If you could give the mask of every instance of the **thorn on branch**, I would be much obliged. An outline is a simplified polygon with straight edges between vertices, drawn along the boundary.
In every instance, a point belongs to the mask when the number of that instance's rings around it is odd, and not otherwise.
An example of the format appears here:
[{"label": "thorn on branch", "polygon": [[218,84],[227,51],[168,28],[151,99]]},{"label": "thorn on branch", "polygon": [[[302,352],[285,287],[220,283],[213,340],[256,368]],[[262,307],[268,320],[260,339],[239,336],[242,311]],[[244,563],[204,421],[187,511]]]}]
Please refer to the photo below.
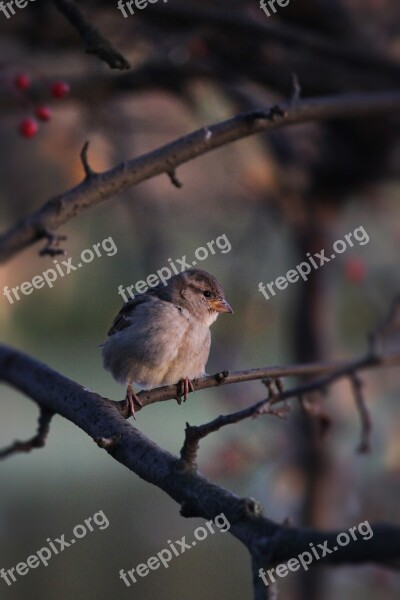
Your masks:
[{"label": "thorn on branch", "polygon": [[92,168],[89,163],[88,156],[88,150],[90,142],[86,141],[81,151],[80,156],[82,164],[85,174],[85,179],[89,179],[93,177],[97,174]]},{"label": "thorn on branch", "polygon": [[16,441],[14,443],[0,451],[0,460],[17,453],[27,453],[35,449],[44,447],[50,428],[50,423],[53,416],[54,412],[40,406],[40,412],[38,420],[38,427],[36,435],[26,442]]},{"label": "thorn on branch", "polygon": [[357,451],[362,454],[369,453],[371,450],[370,437],[372,429],[372,421],[362,393],[362,381],[356,374],[352,374],[351,379],[355,402],[360,417],[361,425],[361,433],[360,442],[357,448]]},{"label": "thorn on branch", "polygon": [[176,175],[176,171],[174,169],[166,172],[171,182],[175,187],[179,189],[183,187],[183,185],[178,179]]},{"label": "thorn on branch", "polygon": [[47,239],[47,243],[44,247],[39,253],[40,256],[47,256],[53,257],[61,255],[65,255],[65,250],[58,247],[61,242],[66,240],[67,236],[53,233],[46,229],[42,229],[40,233],[41,233],[41,237],[45,237]]}]

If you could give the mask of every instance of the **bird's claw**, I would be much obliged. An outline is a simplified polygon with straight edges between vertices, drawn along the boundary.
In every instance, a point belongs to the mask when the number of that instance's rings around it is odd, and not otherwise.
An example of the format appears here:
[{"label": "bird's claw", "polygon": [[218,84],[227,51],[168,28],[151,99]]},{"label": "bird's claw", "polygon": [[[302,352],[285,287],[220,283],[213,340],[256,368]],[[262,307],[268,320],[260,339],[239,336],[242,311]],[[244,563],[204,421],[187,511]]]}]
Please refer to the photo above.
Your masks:
[{"label": "bird's claw", "polygon": [[126,400],[127,418],[133,417],[136,421],[135,410],[135,401],[141,408],[142,406],[141,401],[135,392],[131,384],[129,384],[127,389],[126,396]]},{"label": "bird's claw", "polygon": [[180,405],[182,401],[182,397],[183,397],[183,401],[186,401],[190,392],[195,392],[194,387],[192,381],[188,378],[186,377],[179,381],[177,388],[177,403]]}]

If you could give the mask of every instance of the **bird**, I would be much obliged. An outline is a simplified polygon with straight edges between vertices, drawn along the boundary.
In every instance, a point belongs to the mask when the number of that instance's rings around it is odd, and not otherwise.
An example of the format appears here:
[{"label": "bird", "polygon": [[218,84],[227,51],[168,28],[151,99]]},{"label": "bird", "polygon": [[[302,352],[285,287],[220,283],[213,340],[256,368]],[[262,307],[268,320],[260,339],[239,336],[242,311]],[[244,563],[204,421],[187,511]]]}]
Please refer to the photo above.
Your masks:
[{"label": "bird", "polygon": [[117,382],[127,385],[126,400],[128,416],[135,416],[135,402],[141,407],[141,402],[135,391],[133,386],[143,389],[151,389],[166,385],[178,384],[177,398],[179,403],[182,396],[187,399],[189,391],[194,391],[192,380],[206,375],[205,368],[209,356],[211,341],[210,327],[221,313],[234,313],[225,296],[223,287],[216,277],[204,270],[196,268],[190,268],[170,278],[165,285],[161,283],[136,296],[124,304],[114,320],[102,348],[104,368],[109,371]]}]

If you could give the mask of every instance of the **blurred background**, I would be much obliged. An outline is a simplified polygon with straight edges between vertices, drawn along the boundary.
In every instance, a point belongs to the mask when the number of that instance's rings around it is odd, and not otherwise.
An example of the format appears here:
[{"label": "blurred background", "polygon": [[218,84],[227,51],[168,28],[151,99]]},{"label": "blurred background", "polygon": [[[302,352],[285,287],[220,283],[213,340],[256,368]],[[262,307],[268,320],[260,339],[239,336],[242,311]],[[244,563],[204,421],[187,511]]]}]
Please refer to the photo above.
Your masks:
[{"label": "blurred background", "polygon": [[[143,183],[68,222],[58,233],[67,235],[66,254],[77,264],[82,251],[111,236],[118,250],[113,256],[96,257],[89,265],[11,304],[1,293],[0,320],[3,341],[30,354],[77,382],[111,399],[121,400],[125,392],[102,367],[100,345],[121,302],[117,287],[132,285],[184,255],[193,260],[196,249],[225,234],[232,250],[211,254],[199,265],[221,280],[235,314],[222,316],[214,326],[208,372],[354,357],[367,351],[367,334],[382,320],[399,288],[400,203],[398,118],[386,113],[378,117],[301,125],[246,139],[196,159],[178,169],[179,189],[164,175]],[[156,148],[195,129],[292,95],[294,73],[304,96],[393,89],[399,84],[399,5],[385,0],[295,0],[268,19],[255,1],[156,3],[124,19],[114,3],[84,2],[87,17],[130,60],[132,70],[118,73],[84,52],[81,38],[52,3],[36,2],[8,19],[0,13],[0,122],[2,153],[0,164],[0,224],[3,231],[55,195],[75,186],[83,177],[79,154],[84,142],[90,139],[90,163],[97,172]],[[216,534],[127,589],[119,578],[119,570],[133,568],[184,535],[190,538],[201,519],[183,520],[175,502],[119,465],[72,424],[56,416],[45,449],[0,463],[0,568],[11,568],[56,538],[102,509],[110,522],[109,528],[95,531],[9,587],[0,579],[1,600],[51,600],[125,598],[182,600],[251,598],[250,560],[243,546],[229,535]],[[264,417],[227,428],[202,442],[199,457],[200,472],[235,493],[260,500],[269,519],[344,531],[364,520],[399,523],[400,461],[399,383],[396,368],[363,373],[365,396],[373,420],[372,454],[357,454],[360,425],[348,381],[337,383],[326,397],[309,397],[324,414],[316,420],[294,408],[285,420]],[[159,445],[177,455],[183,441],[185,422],[199,424],[262,399],[267,392],[260,382],[199,391],[180,407],[173,401],[150,406],[139,413],[136,426]],[[363,567],[318,569],[281,580],[281,598],[295,600],[368,598],[398,599],[399,577],[389,570],[369,565]],[[307,282],[294,283],[267,301],[258,289],[306,259],[307,252],[319,252],[362,225],[370,238],[366,245],[355,245],[311,275]],[[37,406],[3,385],[0,427],[1,446],[30,437],[36,425]],[[52,257],[39,257],[36,244],[1,267],[1,286],[15,287],[54,266]],[[30,138],[20,122],[33,117],[40,127]],[[51,119],[44,123],[33,116],[39,107],[51,109]],[[70,92],[54,98],[54,82],[68,84]],[[15,78],[24,75],[32,81],[27,89],[19,89]],[[321,423],[331,423],[322,437]]]}]

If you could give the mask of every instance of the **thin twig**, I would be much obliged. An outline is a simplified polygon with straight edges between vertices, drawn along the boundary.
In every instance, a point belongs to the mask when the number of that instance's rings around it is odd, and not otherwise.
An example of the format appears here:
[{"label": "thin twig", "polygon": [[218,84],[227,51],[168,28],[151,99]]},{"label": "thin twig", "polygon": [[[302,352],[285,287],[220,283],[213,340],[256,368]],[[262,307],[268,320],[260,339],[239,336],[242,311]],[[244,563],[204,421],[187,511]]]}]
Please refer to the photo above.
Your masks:
[{"label": "thin twig", "polygon": [[179,189],[183,187],[183,185],[177,177],[176,175],[176,171],[174,170],[170,170],[172,171],[168,171],[167,174],[168,175],[171,182],[175,187]]},{"label": "thin twig", "polygon": [[[221,415],[210,422],[199,426],[191,426],[187,424],[184,443],[181,452],[181,459],[184,464],[190,468],[196,468],[195,462],[199,445],[199,441],[210,434],[219,430],[223,427],[265,414],[269,414],[284,418],[287,411],[286,406],[283,412],[274,410],[276,404],[298,397],[303,398],[306,393],[324,390],[329,385],[344,377],[353,376],[361,368],[366,366],[366,358],[362,361],[358,361],[350,362],[325,376],[306,383],[302,385],[285,391],[280,384],[277,392],[272,389],[271,383],[267,383],[268,387],[268,397],[246,408],[231,414]],[[264,380],[265,384],[269,380]]]},{"label": "thin twig", "polygon": [[270,398],[259,402],[245,409],[229,414],[220,416],[208,423],[198,426],[191,426],[186,422],[185,439],[180,453],[183,463],[191,468],[196,468],[196,458],[200,440],[228,425],[235,424],[252,417],[254,418],[261,415],[270,414],[284,419],[284,412],[273,409]]},{"label": "thin twig", "polygon": [[94,27],[83,13],[80,7],[72,0],[52,0],[58,9],[68,20],[81,36],[85,44],[86,52],[97,56],[112,68],[119,69],[129,69],[130,65],[124,56],[112,46],[110,42]]},{"label": "thin twig", "polygon": [[40,412],[38,420],[38,427],[36,435],[29,440],[23,442],[19,441],[15,441],[14,443],[0,451],[0,459],[3,459],[17,453],[26,453],[30,452],[34,449],[44,447],[50,428],[50,424],[51,420],[54,415],[54,412],[44,408],[40,407]]}]

